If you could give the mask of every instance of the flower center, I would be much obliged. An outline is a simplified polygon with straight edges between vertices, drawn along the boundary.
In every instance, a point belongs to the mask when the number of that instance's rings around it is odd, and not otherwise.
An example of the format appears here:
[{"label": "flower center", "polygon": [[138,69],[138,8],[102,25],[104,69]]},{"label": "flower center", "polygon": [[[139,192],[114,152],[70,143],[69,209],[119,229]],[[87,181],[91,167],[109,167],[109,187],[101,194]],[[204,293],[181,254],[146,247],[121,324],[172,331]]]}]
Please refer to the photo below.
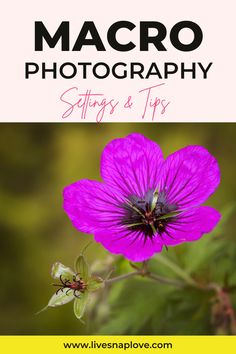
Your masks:
[{"label": "flower center", "polygon": [[145,237],[149,237],[152,238],[157,232],[160,236],[164,232],[168,223],[172,221],[178,213],[176,205],[171,205],[167,203],[165,195],[162,193],[158,194],[157,190],[149,190],[143,199],[133,195],[129,196],[123,206],[125,210],[125,214],[121,222],[124,226],[131,230],[136,231],[143,233]]}]

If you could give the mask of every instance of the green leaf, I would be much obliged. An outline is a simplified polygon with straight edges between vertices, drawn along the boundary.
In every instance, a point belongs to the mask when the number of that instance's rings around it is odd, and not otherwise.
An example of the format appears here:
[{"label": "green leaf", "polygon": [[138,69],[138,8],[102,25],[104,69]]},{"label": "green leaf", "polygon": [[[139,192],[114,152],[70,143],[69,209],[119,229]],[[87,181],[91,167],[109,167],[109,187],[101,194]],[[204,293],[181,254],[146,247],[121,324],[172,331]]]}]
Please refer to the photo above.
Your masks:
[{"label": "green leaf", "polygon": [[79,298],[75,298],[74,305],[74,313],[77,318],[77,319],[81,320],[82,316],[83,317],[85,310],[88,299],[88,292],[83,292],[85,293],[80,293],[80,297]]},{"label": "green leaf", "polygon": [[104,287],[104,283],[103,279],[97,276],[94,276],[90,278],[88,282],[87,290],[90,291],[95,291],[99,289]]},{"label": "green leaf", "polygon": [[214,239],[210,233],[209,235],[205,235],[200,239],[190,244],[186,247],[186,251],[182,257],[184,261],[186,270],[190,274],[198,271],[202,268],[210,266],[209,265],[222,249],[222,241],[219,239]]},{"label": "green leaf", "polygon": [[88,281],[90,274],[89,275],[89,270],[88,265],[83,255],[80,255],[77,259],[75,263],[75,269],[77,273],[79,273],[81,279],[85,281],[86,282]]},{"label": "green leaf", "polygon": [[[96,334],[105,335],[109,335],[114,334],[121,335],[129,333],[131,335],[139,333],[145,334],[149,332],[144,329],[144,332],[140,332],[144,328],[149,326],[152,316],[156,316],[158,321],[162,321],[162,312],[166,311],[167,296],[171,293],[177,290],[172,287],[164,286],[155,283],[151,281],[147,281],[142,279],[127,279],[127,281],[114,283],[111,288],[108,295],[109,299],[105,299],[106,303],[109,302],[110,306],[110,315],[107,320],[107,322],[101,324]],[[117,297],[117,292],[119,293]]]},{"label": "green leaf", "polygon": [[57,294],[56,293],[52,296],[50,300],[49,299],[48,307],[55,307],[63,305],[71,301],[75,298],[73,294],[73,291],[71,290],[68,291],[68,288],[63,288],[65,289],[59,290]]},{"label": "green leaf", "polygon": [[[232,250],[232,247],[229,247],[229,241],[226,240],[225,231],[228,221],[235,211],[235,203],[229,205],[222,210],[222,217],[219,223],[215,229],[209,234],[203,235],[204,236],[200,239],[187,245],[185,252],[182,257],[184,261],[186,269],[189,274],[194,272],[198,272],[201,268],[207,268],[221,256],[226,245],[227,251]],[[229,259],[229,258],[224,255],[224,258]],[[218,264],[215,264],[214,270]],[[221,263],[222,266],[222,260]]]},{"label": "green leaf", "polygon": [[175,263],[167,257],[162,254],[156,254],[154,258],[153,256],[153,259],[169,268],[169,269],[179,277],[184,280],[187,284],[194,286],[196,285],[195,281],[191,278],[189,274],[185,270],[181,268]]},{"label": "green leaf", "polygon": [[225,229],[226,226],[229,220],[235,213],[236,207],[236,203],[234,202],[231,203],[224,207],[221,213],[222,215],[222,217],[219,223],[215,229],[211,232],[211,235],[218,236],[223,233],[224,233]]},{"label": "green leaf", "polygon": [[51,276],[55,279],[57,279],[61,276],[66,279],[71,280],[72,280],[75,273],[68,267],[59,262],[57,262],[53,264],[51,272]]}]

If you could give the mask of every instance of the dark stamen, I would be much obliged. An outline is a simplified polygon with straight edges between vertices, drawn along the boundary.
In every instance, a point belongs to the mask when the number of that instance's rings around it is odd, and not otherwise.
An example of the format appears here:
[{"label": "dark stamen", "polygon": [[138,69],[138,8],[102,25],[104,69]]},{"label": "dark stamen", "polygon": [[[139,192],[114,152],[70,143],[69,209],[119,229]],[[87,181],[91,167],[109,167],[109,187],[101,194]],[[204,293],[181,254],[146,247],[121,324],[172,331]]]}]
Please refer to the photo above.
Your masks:
[{"label": "dark stamen", "polygon": [[123,205],[122,205],[125,210],[125,214],[122,219],[121,224],[130,230],[138,231],[144,235],[145,239],[153,237],[157,232],[161,236],[166,230],[167,224],[174,221],[178,215],[177,206],[173,205],[168,205],[166,198],[163,192],[158,194],[157,188],[156,190],[150,190],[146,193],[145,197],[141,199],[136,196],[132,195],[128,197]]}]

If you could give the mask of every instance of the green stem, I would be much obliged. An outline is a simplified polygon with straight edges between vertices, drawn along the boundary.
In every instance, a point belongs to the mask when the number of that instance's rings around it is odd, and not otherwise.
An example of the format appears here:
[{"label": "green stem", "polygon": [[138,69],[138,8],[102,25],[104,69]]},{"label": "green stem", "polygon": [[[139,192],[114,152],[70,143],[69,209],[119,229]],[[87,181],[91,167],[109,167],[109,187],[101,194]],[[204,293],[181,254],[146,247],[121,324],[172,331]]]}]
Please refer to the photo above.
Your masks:
[{"label": "green stem", "polygon": [[149,272],[146,267],[147,265],[144,261],[143,263],[143,267],[141,268],[135,268],[137,269],[136,271],[125,274],[109,279],[105,280],[105,285],[108,284],[114,283],[128,278],[133,277],[137,275],[151,279],[159,282],[162,283],[179,287],[184,287],[185,285],[184,283],[175,280],[162,277],[156,274],[152,273]]},{"label": "green stem", "polygon": [[161,254],[157,255],[156,254],[156,259],[161,263],[170,269],[183,280],[184,280],[184,282],[159,276],[157,274],[149,272],[148,268],[147,267],[147,262],[143,262],[142,267],[140,268],[134,264],[131,263],[131,266],[136,270],[133,272],[122,275],[106,280],[105,279],[105,284],[109,284],[112,283],[138,275],[144,277],[146,277],[159,282],[183,288],[186,284],[196,288],[201,288],[203,287],[199,284],[193,279],[191,277],[186,271],[181,268],[176,264],[166,257]]},{"label": "green stem", "polygon": [[116,282],[122,280],[126,279],[130,277],[132,277],[139,274],[139,271],[136,271],[132,272],[125,274],[109,279],[105,280],[105,284],[108,284]]}]

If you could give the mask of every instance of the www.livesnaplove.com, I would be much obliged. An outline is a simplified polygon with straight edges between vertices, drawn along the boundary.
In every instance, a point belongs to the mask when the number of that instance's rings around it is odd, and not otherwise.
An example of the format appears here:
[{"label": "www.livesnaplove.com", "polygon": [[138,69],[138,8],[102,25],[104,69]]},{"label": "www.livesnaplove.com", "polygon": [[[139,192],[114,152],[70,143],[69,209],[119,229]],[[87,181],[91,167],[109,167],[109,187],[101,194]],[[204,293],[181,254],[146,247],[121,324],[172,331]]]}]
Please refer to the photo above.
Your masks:
[{"label": "www.livesnaplove.com", "polygon": [[91,340],[93,341],[81,343],[83,342],[71,342],[63,343],[63,347],[66,349],[120,349],[124,350],[131,349],[149,349],[147,350],[154,349],[172,349],[174,345],[170,342],[152,342],[154,343],[142,342],[144,343],[130,341],[128,342],[98,342],[94,340]]}]

